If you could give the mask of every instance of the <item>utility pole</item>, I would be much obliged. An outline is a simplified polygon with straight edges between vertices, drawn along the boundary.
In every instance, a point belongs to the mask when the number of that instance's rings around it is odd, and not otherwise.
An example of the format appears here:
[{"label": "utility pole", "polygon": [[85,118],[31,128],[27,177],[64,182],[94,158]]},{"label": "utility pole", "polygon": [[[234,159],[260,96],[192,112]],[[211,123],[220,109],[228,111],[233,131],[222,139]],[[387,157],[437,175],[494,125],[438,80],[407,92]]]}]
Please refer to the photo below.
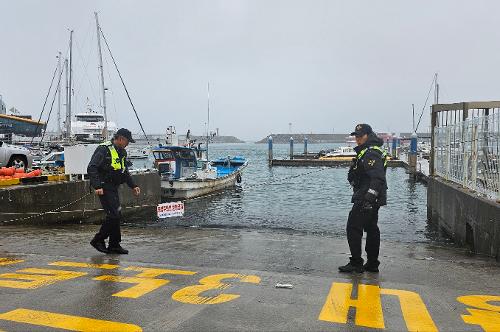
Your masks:
[{"label": "utility pole", "polygon": [[97,12],[95,12],[96,27],[97,37],[98,50],[99,68],[101,81],[102,97],[102,104],[104,116],[104,121],[105,121],[103,134],[105,142],[108,138],[108,123],[106,105],[106,100],[104,80],[103,67],[102,55],[101,44],[101,36],[100,29]]},{"label": "utility pole", "polygon": [[[57,136],[60,137],[62,132],[61,125],[61,81],[59,78],[58,84],[57,90],[58,92],[58,100],[57,119]],[[57,55],[58,61],[58,69],[59,77],[60,78],[62,74],[61,56],[61,52],[58,52],[58,57]]]}]

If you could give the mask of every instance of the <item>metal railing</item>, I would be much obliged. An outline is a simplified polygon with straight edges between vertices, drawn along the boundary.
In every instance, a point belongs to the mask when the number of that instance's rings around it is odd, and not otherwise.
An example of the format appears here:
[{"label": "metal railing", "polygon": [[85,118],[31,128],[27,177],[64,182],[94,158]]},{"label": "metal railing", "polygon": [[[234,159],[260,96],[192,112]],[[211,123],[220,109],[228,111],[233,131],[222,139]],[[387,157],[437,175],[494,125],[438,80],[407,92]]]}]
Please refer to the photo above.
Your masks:
[{"label": "metal railing", "polygon": [[433,126],[431,164],[431,174],[461,185],[466,188],[482,194],[490,199],[500,200],[500,102],[481,102],[479,103],[465,103],[433,106],[432,120]]}]

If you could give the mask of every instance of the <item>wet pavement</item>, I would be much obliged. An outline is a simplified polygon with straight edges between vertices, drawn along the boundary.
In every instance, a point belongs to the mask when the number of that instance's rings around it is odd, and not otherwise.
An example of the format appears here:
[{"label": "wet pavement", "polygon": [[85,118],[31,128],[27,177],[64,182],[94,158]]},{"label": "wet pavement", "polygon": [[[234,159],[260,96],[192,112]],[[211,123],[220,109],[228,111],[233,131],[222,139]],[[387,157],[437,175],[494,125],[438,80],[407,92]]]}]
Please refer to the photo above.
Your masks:
[{"label": "wet pavement", "polygon": [[[96,331],[235,330],[262,331],[329,330],[448,331],[500,331],[500,265],[492,259],[468,255],[463,249],[396,242],[384,242],[381,249],[381,272],[347,275],[337,272],[337,266],[346,262],[349,256],[346,241],[340,238],[284,231],[261,231],[240,229],[156,228],[124,228],[122,245],[130,250],[130,254],[121,256],[100,254],[87,244],[98,227],[91,225],[71,225],[59,227],[0,226],[0,331],[53,331],[58,329],[80,331]],[[276,288],[277,283],[294,285],[292,289]]]}]

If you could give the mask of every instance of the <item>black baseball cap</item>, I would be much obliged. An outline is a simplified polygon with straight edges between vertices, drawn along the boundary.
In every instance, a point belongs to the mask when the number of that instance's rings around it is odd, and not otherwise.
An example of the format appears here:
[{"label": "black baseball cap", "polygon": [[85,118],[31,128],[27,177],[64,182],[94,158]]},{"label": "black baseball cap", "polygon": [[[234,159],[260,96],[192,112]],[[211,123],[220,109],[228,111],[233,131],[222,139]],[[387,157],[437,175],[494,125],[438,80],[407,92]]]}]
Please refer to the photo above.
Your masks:
[{"label": "black baseball cap", "polygon": [[131,134],[130,130],[124,128],[120,128],[115,134],[117,136],[121,136],[125,138],[131,143],[135,143],[135,141],[132,137],[132,132]]},{"label": "black baseball cap", "polygon": [[359,124],[355,126],[355,131],[351,133],[351,137],[352,136],[360,137],[366,135],[364,134],[369,134],[373,133],[373,131],[370,125],[366,124]]}]

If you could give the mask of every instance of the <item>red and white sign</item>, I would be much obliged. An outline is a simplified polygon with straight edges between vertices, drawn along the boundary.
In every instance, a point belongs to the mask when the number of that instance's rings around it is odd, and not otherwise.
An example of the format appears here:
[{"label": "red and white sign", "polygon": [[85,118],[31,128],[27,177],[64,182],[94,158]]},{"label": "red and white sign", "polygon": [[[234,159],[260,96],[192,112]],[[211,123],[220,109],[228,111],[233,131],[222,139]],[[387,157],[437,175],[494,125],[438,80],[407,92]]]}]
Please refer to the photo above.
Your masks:
[{"label": "red and white sign", "polygon": [[174,217],[179,217],[184,215],[184,203],[179,201],[180,202],[174,202],[159,204],[157,207],[157,215],[159,219]]}]

